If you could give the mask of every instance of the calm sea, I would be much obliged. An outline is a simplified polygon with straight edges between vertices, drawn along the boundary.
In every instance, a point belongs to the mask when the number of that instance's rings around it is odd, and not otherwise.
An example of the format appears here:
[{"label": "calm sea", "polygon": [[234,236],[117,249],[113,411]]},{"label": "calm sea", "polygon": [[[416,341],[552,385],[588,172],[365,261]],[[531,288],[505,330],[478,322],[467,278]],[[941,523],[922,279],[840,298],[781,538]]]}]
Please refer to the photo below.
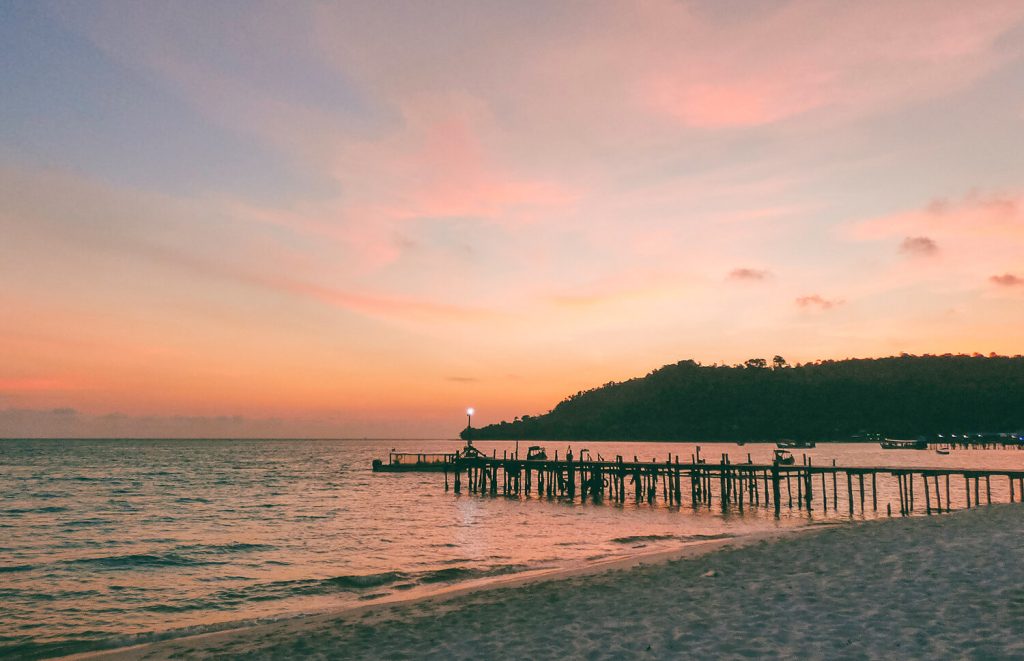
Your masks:
[{"label": "calm sea", "polygon": [[[640,504],[582,504],[540,498],[518,499],[446,493],[441,474],[372,474],[370,461],[394,448],[407,451],[455,450],[462,444],[454,441],[211,440],[0,440],[0,656],[43,657],[117,646],[432,591],[517,573],[566,567],[676,547],[714,537],[848,518],[844,513],[806,513],[785,508],[780,519],[763,510],[732,511]],[[1024,451],[967,450],[940,457],[933,452],[883,451],[876,445],[824,445],[805,452],[819,465],[835,459],[841,465],[953,465],[963,467],[1023,467]],[[686,458],[695,450],[692,444],[594,443],[591,453],[664,460],[670,453]],[[701,454],[713,461],[727,451],[733,460],[768,461],[772,448],[766,445],[703,444]],[[500,455],[515,444],[482,442],[479,448]],[[896,499],[889,485],[881,484],[880,502]],[[993,483],[993,497],[1005,501],[1005,483]],[[564,451],[564,444],[547,443],[548,449]]]}]

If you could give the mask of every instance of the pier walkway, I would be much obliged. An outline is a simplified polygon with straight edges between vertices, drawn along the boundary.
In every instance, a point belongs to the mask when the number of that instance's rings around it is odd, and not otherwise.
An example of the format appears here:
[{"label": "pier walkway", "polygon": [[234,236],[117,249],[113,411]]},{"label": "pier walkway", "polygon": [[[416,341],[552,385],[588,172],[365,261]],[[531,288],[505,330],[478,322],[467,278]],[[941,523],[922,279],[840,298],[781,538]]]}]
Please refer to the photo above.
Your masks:
[{"label": "pier walkway", "polygon": [[[714,463],[693,455],[686,461],[672,454],[663,461],[626,460],[620,455],[611,460],[587,458],[581,460],[569,452],[561,459],[529,460],[506,456],[459,457],[445,469],[445,489],[493,495],[520,496],[533,494],[554,498],[644,502],[693,507],[719,505],[724,508],[772,507],[777,515],[782,507],[824,511],[844,509],[852,515],[868,508],[877,513],[881,502],[890,516],[894,510],[903,516],[919,511],[928,514],[993,503],[993,479],[1009,488],[996,494],[1012,503],[1024,496],[1024,470],[995,469],[991,470],[894,466],[868,467],[816,466],[805,455],[798,464],[774,464],[734,463],[725,453]],[[888,496],[899,503],[895,509]]]}]

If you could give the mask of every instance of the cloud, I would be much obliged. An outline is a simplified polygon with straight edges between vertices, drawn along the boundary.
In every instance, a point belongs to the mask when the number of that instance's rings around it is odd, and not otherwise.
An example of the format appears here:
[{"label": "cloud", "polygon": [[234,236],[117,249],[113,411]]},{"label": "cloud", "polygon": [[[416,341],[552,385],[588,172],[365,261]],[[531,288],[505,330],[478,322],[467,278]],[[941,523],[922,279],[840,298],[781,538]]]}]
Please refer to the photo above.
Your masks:
[{"label": "cloud", "polygon": [[770,271],[762,269],[742,268],[736,268],[730,272],[728,277],[732,280],[749,281],[762,281],[771,277]]},{"label": "cloud", "polygon": [[959,197],[938,196],[916,208],[858,221],[841,227],[838,233],[844,238],[860,242],[877,242],[879,249],[890,250],[893,241],[898,242],[900,254],[923,259],[895,261],[886,269],[876,269],[869,277],[891,290],[919,284],[932,288],[939,287],[949,291],[977,288],[995,272],[1014,272],[1024,251],[1024,194],[1018,191],[1002,192],[972,190]]},{"label": "cloud", "polygon": [[916,237],[908,237],[904,238],[900,245],[899,251],[904,254],[923,256],[935,255],[938,251],[938,244],[931,238],[924,236],[918,236]]},{"label": "cloud", "polygon": [[798,307],[805,309],[817,308],[823,310],[828,310],[844,303],[843,299],[826,299],[817,294],[808,295],[799,297],[794,301]]},{"label": "cloud", "polygon": [[[751,20],[703,21],[692,8],[652,5],[646,13],[648,19],[657,17],[663,27],[644,30],[649,50],[658,49],[660,67],[652,67],[647,76],[640,76],[641,94],[650,109],[695,129],[721,129],[755,127],[774,123],[821,110],[840,116],[857,116],[959,89],[1012,57],[998,43],[1021,15],[1021,7],[1009,1],[975,8],[960,22],[943,3],[905,3],[897,16],[889,4],[853,3],[837,6],[820,2],[800,0],[781,4]],[[685,44],[685,50],[674,48],[659,38]]]},{"label": "cloud", "polygon": [[1007,273],[1002,275],[993,275],[988,279],[995,284],[1008,287],[1024,285],[1024,277],[1020,277],[1012,274]]}]

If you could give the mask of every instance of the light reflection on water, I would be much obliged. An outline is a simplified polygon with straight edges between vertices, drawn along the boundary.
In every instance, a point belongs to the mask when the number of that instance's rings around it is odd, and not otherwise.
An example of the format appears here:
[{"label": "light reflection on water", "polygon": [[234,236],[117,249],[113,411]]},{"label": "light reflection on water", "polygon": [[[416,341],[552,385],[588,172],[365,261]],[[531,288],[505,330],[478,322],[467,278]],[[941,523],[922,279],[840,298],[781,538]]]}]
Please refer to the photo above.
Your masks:
[{"label": "light reflection on water", "polygon": [[[740,535],[781,526],[804,525],[827,518],[847,519],[846,510],[807,513],[785,507],[780,519],[764,509],[722,512],[718,507],[692,509],[685,486],[683,508],[631,503],[571,503],[532,496],[529,501],[445,492],[441,474],[372,474],[369,463],[393,447],[410,451],[455,450],[462,444],[454,441],[107,441],[3,441],[0,449],[0,654],[49,655],[133,641],[133,636],[337,607],[541,568],[555,568],[669,548],[719,535]],[[793,454],[807,454],[815,465],[883,465],[1022,469],[1024,452],[1013,450],[954,451],[947,457],[930,452],[884,451],[876,445],[827,445]],[[594,454],[664,460],[670,453],[686,461],[694,451],[693,444],[589,443]],[[773,447],[768,445],[702,444],[702,456],[713,462],[725,451],[733,461],[769,462]],[[879,481],[880,515],[888,502],[898,503],[894,483]],[[480,442],[480,449],[498,454],[514,451],[514,442]],[[993,500],[1005,501],[1009,495],[1005,479],[992,482]],[[963,484],[952,484],[955,507],[962,506]],[[564,452],[566,443],[547,443],[548,450]]]}]

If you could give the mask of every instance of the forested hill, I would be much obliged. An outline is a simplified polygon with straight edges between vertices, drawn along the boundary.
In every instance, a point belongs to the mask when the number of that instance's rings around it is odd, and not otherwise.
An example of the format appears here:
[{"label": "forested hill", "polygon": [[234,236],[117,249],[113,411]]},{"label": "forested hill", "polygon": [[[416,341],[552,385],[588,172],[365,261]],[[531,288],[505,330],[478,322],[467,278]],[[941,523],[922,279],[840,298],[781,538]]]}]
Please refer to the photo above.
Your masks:
[{"label": "forested hill", "polygon": [[912,356],[826,361],[790,366],[778,355],[770,362],[757,358],[735,366],[703,366],[691,360],[664,366],[641,378],[615,382],[568,397],[548,413],[470,430],[473,439],[631,440],[701,440],[746,441],[788,438],[803,440],[839,440],[870,432],[901,438],[945,432],[994,431],[1018,431],[1024,429],[1024,362],[1023,358],[976,355]]}]

